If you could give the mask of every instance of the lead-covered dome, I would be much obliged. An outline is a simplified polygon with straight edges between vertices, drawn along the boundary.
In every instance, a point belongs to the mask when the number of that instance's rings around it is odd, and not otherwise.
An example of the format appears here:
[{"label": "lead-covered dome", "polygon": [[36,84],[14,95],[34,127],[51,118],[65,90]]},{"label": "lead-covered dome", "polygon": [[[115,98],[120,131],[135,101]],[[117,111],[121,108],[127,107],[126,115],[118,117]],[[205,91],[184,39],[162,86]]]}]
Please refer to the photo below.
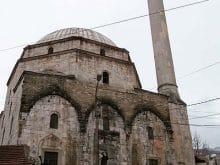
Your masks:
[{"label": "lead-covered dome", "polygon": [[42,38],[37,42],[38,44],[41,43],[56,40],[62,39],[74,36],[79,37],[81,37],[92,40],[106,44],[113,46],[116,46],[116,44],[107,37],[103,35],[102,34],[89,29],[79,28],[66,28],[64,29],[58,30],[51,33],[47,35]]}]

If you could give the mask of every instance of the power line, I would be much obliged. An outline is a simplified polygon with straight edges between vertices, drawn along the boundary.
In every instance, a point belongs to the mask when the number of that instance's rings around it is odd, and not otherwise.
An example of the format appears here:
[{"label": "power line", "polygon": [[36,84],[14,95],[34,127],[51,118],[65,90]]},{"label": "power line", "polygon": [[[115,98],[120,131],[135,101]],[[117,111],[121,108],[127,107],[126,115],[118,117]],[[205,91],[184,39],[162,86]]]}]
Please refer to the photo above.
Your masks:
[{"label": "power line", "polygon": [[207,103],[215,101],[220,100],[220,97],[216,97],[218,98],[211,99],[204,101],[202,101],[200,102],[187,105],[188,107],[195,106]]},{"label": "power line", "polygon": [[220,113],[214,113],[216,114],[204,115],[206,116],[201,116],[190,118],[189,117],[190,120],[195,119],[206,118],[212,116],[216,116],[220,115]]},{"label": "power line", "polygon": [[[167,9],[152,13],[142,15],[138,16],[125,19],[117,21],[110,23],[105,24],[96,26],[89,29],[96,29],[105,27],[126,22],[131,21],[142,18],[147,17],[151,15],[159,14],[159,13],[163,12],[167,12],[175,10],[182,8],[183,8],[196,5],[210,1],[211,0],[204,0],[196,2],[195,2],[179,6]],[[16,46],[3,49],[0,49],[0,52],[9,50],[21,47],[28,45],[29,44],[21,44],[23,45],[18,45]]]},{"label": "power line", "polygon": [[219,61],[217,62],[216,62],[212,64],[206,66],[198,69],[190,73],[184,75],[178,78],[178,79],[182,79],[189,76],[202,71],[214,66],[220,64],[220,61]]},{"label": "power line", "polygon": [[166,12],[179,9],[182,8],[183,8],[199,4],[209,1],[210,0],[202,0],[204,1],[200,1],[188,4],[183,5],[168,9],[163,10],[156,12],[151,13],[139,16],[126,19],[118,21],[115,22],[102,25],[91,28],[91,29],[95,29],[104,27],[113,25],[121,23],[126,22],[133,20],[139,19],[145,17],[147,17],[153,15],[158,14],[162,12]]},{"label": "power line", "polygon": [[202,127],[220,127],[220,125],[218,124],[196,124],[184,123],[174,122],[168,121],[164,121],[162,122],[176,125],[181,125],[185,126],[183,125],[188,126]]},{"label": "power line", "polygon": [[[200,68],[196,70],[186,74],[180,77],[178,77],[178,80],[180,80],[190,76],[194,74],[202,71],[212,67],[216,65],[220,64],[220,61],[216,61],[218,62],[215,62],[211,64],[204,67]],[[152,87],[154,88],[150,88],[150,90],[152,90],[157,87]]]},{"label": "power line", "polygon": [[[22,45],[18,45],[16,46],[3,49],[0,50],[0,52],[4,51],[8,51],[9,50],[18,48],[23,47],[29,44],[20,44]],[[32,42],[33,43],[28,43],[30,44],[34,43]]]},{"label": "power line", "polygon": [[194,126],[199,127],[220,127],[220,125],[215,124],[217,125],[213,124],[194,124],[180,123],[172,123],[170,124],[184,125]]}]

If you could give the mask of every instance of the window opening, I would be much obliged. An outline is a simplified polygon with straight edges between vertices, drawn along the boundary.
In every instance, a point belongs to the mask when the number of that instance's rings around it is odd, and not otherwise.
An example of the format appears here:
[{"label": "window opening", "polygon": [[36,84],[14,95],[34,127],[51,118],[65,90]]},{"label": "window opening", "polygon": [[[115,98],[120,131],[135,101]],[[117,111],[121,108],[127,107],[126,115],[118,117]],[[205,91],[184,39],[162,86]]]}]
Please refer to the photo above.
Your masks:
[{"label": "window opening", "polygon": [[56,114],[52,114],[50,118],[50,128],[52,128],[57,129],[58,127],[58,115]]},{"label": "window opening", "polygon": [[151,127],[147,127],[148,133],[148,139],[153,140],[154,139],[153,128]]},{"label": "window opening", "polygon": [[48,50],[48,54],[52,54],[54,50],[53,51],[53,47],[49,47]]},{"label": "window opening", "polygon": [[103,120],[103,130],[110,130],[109,125],[109,121],[108,117],[104,117]]},{"label": "window opening", "polygon": [[104,71],[106,72],[103,72],[103,77],[102,75],[103,79],[103,83],[105,84],[109,84],[109,76],[108,72]]},{"label": "window opening", "polygon": [[105,50],[103,49],[100,50],[100,55],[105,56]]}]

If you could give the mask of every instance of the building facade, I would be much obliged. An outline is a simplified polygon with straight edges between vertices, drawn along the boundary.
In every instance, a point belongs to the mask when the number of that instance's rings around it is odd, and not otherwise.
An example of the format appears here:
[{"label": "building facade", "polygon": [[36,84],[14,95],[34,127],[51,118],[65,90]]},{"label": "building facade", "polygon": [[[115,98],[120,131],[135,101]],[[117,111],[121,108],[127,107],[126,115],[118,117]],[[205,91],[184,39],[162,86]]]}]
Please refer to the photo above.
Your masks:
[{"label": "building facade", "polygon": [[[107,164],[122,165],[154,165],[158,164],[163,165],[194,165],[194,160],[191,142],[191,137],[189,128],[186,108],[186,104],[179,99],[163,94],[150,92],[142,89],[135,67],[129,56],[129,52],[125,49],[119,48],[109,39],[103,35],[88,29],[74,28],[69,28],[56,31],[45,36],[35,44],[25,47],[21,57],[17,62],[11,74],[7,84],[8,88],[4,111],[2,113],[0,117],[0,145],[19,145],[23,144],[29,146],[29,157],[36,164],[40,164],[40,161],[51,164],[76,165],[80,164],[88,165],[97,163],[97,154],[99,159],[99,163],[104,160],[104,154],[108,156]],[[97,81],[97,75],[102,75],[101,81]],[[95,136],[97,125],[98,120],[98,136]]]},{"label": "building facade", "polygon": [[163,0],[148,0],[149,12],[155,13],[150,15],[151,27],[158,86],[158,93],[143,90],[134,64],[131,60],[127,50],[119,47],[107,37],[92,30],[79,28],[69,28],[56,31],[47,35],[36,43],[25,47],[10,76],[7,84],[8,88],[4,110],[0,116],[0,145],[27,145],[29,149],[29,158],[34,164],[65,165],[163,165],[195,165],[186,106],[179,96],[175,76],[163,4]]}]

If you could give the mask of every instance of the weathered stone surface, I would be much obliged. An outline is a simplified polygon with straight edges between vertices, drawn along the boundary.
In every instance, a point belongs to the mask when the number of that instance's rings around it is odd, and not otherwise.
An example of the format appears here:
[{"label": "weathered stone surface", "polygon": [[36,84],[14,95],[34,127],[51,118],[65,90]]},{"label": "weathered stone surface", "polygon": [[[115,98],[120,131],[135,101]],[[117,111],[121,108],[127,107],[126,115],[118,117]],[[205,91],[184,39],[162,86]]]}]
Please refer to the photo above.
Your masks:
[{"label": "weathered stone surface", "polygon": [[[160,164],[178,164],[178,162],[184,162],[188,165],[193,165],[191,141],[186,110],[184,104],[180,103],[171,103],[168,96],[143,90],[139,81],[134,65],[130,60],[128,52],[124,49],[119,48],[87,39],[74,37],[72,38],[64,39],[31,45],[25,48],[23,54],[17,63],[12,73],[8,82],[8,89],[4,112],[0,117],[0,144],[4,145],[8,144],[12,145],[25,144],[30,147],[29,155],[36,164],[40,164],[39,156],[41,156],[42,160],[46,159],[45,153],[56,152],[58,155],[57,160],[58,164],[91,165],[95,164],[95,144],[99,144],[99,158],[102,159],[101,153],[104,152],[108,154],[108,164],[113,165],[136,165],[148,164],[150,159],[156,160]],[[98,74],[102,74],[105,70],[109,75],[109,83],[107,84],[100,81],[97,89],[97,101],[95,94],[97,82],[96,78]],[[50,128],[50,121],[53,114],[57,115],[58,119],[58,128]],[[95,138],[96,119],[95,114],[95,110],[99,111],[98,139]],[[106,56],[100,55],[100,49],[106,49]],[[55,51],[51,54],[47,53],[49,47],[53,47]]]}]

